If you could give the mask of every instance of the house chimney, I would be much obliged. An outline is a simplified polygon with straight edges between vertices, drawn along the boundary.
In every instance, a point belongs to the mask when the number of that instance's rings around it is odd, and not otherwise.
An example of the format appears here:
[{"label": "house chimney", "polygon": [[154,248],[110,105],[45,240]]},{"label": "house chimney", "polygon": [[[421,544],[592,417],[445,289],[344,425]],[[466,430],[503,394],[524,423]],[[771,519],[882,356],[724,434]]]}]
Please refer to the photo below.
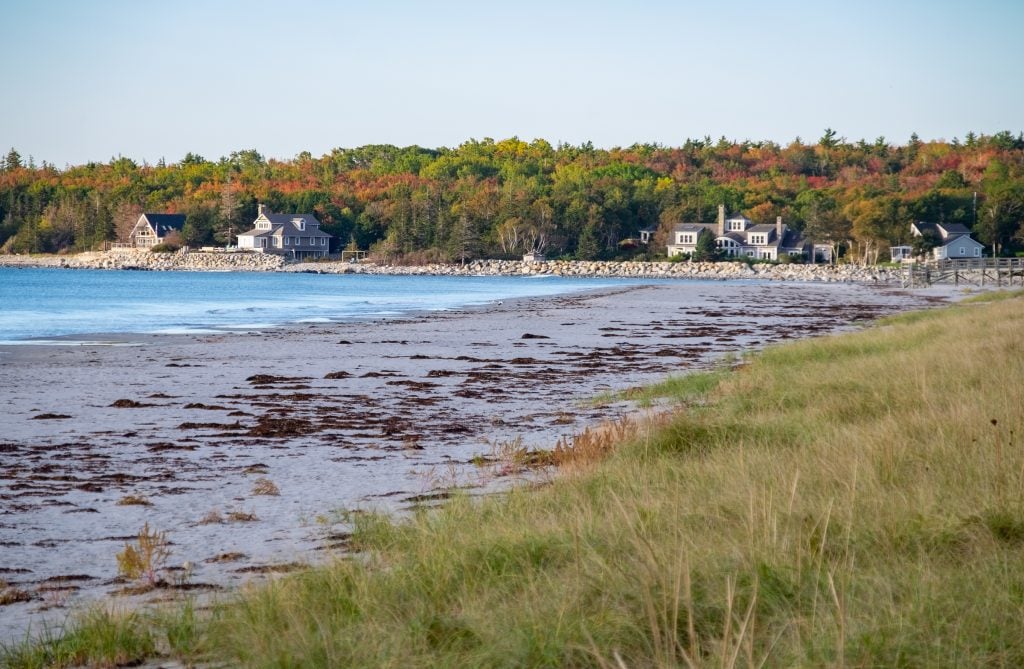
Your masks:
[{"label": "house chimney", "polygon": [[785,229],[785,228],[782,222],[782,217],[777,215],[776,222],[776,233],[777,237],[781,242]]},{"label": "house chimney", "polygon": [[265,205],[259,202],[258,207],[258,217],[264,215],[265,211]]},{"label": "house chimney", "polygon": [[718,208],[718,217],[717,221],[718,225],[718,237],[724,236],[725,232],[725,208],[724,204],[720,204]]}]

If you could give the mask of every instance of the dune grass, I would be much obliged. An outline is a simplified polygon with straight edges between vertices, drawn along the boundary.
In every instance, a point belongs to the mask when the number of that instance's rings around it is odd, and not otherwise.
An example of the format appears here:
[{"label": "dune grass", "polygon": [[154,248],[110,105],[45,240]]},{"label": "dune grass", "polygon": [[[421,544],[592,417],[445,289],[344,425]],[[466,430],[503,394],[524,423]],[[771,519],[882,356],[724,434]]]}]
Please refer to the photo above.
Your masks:
[{"label": "dune grass", "polygon": [[734,370],[663,384],[656,394],[677,392],[682,401],[670,416],[631,424],[629,438],[572,467],[552,485],[481,499],[459,498],[401,521],[374,514],[355,515],[354,556],[245,591],[185,634],[178,644],[231,666],[718,667],[749,666],[1024,666],[1024,298],[1015,297],[892,318],[869,330],[771,347]]}]

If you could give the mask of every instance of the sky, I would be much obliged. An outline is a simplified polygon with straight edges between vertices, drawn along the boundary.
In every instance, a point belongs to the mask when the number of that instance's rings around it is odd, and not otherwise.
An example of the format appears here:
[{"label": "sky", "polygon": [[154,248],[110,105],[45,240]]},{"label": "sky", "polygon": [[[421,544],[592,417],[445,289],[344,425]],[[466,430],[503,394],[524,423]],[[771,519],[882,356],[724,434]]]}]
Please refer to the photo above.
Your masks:
[{"label": "sky", "polygon": [[646,142],[678,147],[689,137],[788,143],[798,137],[813,143],[830,127],[849,140],[884,138],[901,145],[915,132],[925,141],[1024,129],[1024,0],[763,1],[575,0],[380,1],[90,0],[0,0],[0,146],[60,167],[124,156],[140,162],[179,162],[188,151],[212,159],[253,148],[268,158],[289,159],[306,150],[318,157],[334,148],[381,144],[455,147],[470,139],[519,137],[608,148]]}]

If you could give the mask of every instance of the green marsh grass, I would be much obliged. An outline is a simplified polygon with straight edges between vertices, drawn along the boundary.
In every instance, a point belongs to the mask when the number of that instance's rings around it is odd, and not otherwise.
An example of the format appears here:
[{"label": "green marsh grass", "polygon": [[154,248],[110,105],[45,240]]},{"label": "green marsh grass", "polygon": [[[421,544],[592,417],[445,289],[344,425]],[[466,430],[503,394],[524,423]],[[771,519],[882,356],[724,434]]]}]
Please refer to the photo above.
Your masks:
[{"label": "green marsh grass", "polygon": [[246,667],[320,666],[395,667],[415,666],[554,667],[1024,666],[1024,300],[1017,297],[894,318],[868,330],[771,347],[739,367],[659,389],[682,400],[671,414],[648,424],[637,420],[607,448],[543,488],[519,489],[480,500],[459,494],[443,505],[398,520],[375,514],[353,514],[352,557],[245,590],[209,617],[188,637],[214,661]]}]

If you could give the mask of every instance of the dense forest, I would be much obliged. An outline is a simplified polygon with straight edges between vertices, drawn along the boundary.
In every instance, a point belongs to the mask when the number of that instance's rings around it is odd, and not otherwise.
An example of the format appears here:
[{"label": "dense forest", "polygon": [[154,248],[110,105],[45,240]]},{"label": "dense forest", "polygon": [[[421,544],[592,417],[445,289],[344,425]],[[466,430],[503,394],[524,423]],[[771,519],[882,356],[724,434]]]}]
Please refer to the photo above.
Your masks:
[{"label": "dense forest", "polygon": [[[914,134],[904,146],[883,139],[850,142],[829,128],[815,143],[738,142],[704,137],[673,148],[649,143],[609,149],[516,139],[468,141],[456,148],[433,149],[379,145],[334,150],[318,159],[305,152],[290,160],[266,159],[255,150],[238,151],[213,162],[190,152],[178,163],[139,164],[125,157],[61,169],[25,158],[12,147],[0,164],[0,250],[11,253],[62,252],[102,248],[103,242],[124,239],[141,211],[186,213],[183,243],[194,245],[226,244],[251,225],[259,201],[279,212],[313,212],[336,238],[334,252],[345,246],[371,249],[380,257],[411,262],[516,256],[530,249],[546,252],[549,257],[613,258],[663,254],[667,233],[678,222],[713,222],[719,202],[759,223],[771,223],[778,216],[813,240],[837,242],[851,260],[887,259],[887,246],[909,242],[909,224],[914,221],[963,223],[994,253],[1006,255],[1024,249],[1024,136],[1005,131],[992,135],[967,134],[962,141],[922,141]],[[635,241],[641,229],[657,229],[653,247],[639,247]]]}]

